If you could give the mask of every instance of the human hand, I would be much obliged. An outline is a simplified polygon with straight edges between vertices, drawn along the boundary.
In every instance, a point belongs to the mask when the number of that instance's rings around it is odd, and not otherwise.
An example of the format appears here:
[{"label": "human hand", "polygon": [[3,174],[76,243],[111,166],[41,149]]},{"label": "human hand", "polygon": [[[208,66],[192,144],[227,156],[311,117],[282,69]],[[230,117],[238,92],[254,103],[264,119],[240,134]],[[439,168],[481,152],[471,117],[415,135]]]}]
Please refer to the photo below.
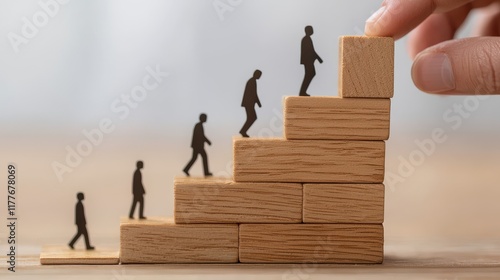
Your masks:
[{"label": "human hand", "polygon": [[[500,0],[385,0],[380,9],[366,22],[365,33],[369,36],[389,36],[399,39],[414,30],[409,39],[409,52],[414,61],[412,72],[413,80],[417,87],[426,92],[446,94],[500,94]],[[454,39],[456,33],[468,17],[472,10],[482,8],[480,18],[478,19],[475,37],[463,39]]]}]

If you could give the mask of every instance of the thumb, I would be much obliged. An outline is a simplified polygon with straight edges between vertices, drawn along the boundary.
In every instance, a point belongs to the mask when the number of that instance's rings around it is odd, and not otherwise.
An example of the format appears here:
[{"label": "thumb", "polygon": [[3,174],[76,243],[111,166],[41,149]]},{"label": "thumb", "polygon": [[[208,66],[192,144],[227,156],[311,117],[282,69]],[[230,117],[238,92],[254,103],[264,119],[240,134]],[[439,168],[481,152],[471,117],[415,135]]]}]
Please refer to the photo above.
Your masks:
[{"label": "thumb", "polygon": [[500,94],[500,37],[478,37],[448,41],[429,48],[425,50],[416,57],[412,71],[413,80],[416,86],[423,91],[431,93],[452,94]]}]

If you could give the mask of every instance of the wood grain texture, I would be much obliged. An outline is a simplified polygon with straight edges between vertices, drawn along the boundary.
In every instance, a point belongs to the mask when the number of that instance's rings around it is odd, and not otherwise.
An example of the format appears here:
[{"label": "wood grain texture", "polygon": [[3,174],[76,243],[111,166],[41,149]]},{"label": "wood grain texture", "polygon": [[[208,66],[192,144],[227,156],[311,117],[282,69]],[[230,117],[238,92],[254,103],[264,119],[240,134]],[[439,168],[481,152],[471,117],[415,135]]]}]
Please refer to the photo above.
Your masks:
[{"label": "wood grain texture", "polygon": [[284,101],[284,133],[286,139],[296,140],[386,140],[389,138],[390,123],[390,113],[391,103],[390,99],[347,98],[329,97],[286,97]]},{"label": "wood grain texture", "polygon": [[303,223],[334,223],[357,224],[381,224],[384,220],[384,202],[385,188],[383,184],[304,184]]},{"label": "wood grain texture", "polygon": [[40,254],[40,264],[45,265],[115,265],[119,264],[119,252],[116,250],[105,249],[97,247],[96,250],[89,251],[82,249],[71,250],[68,246],[54,245],[44,246]]},{"label": "wood grain texture", "polygon": [[157,218],[150,219],[143,221],[131,220],[123,218],[121,223],[120,230],[120,257],[122,264],[129,264],[133,263],[144,264],[205,263],[234,263],[238,262],[238,225],[216,225],[212,224],[184,225],[173,224],[173,219]]},{"label": "wood grain texture", "polygon": [[381,141],[322,141],[300,140],[265,139],[234,138],[233,142],[234,150],[234,178],[236,182],[287,182],[310,183],[382,183],[384,179],[385,157],[385,143]]},{"label": "wood grain texture", "polygon": [[344,98],[392,98],[394,93],[394,39],[389,37],[344,36],[340,38],[339,79],[339,88],[340,96]]},{"label": "wood grain texture", "polygon": [[236,183],[231,180],[214,178],[176,178],[174,184],[174,215],[176,223],[204,223],[208,224],[221,223],[231,223],[235,224],[248,223],[302,223],[302,185],[288,183]]},{"label": "wood grain texture", "polygon": [[240,262],[245,263],[328,263],[351,264],[370,264],[383,263],[383,225],[324,224],[297,224],[251,225],[240,225]]}]

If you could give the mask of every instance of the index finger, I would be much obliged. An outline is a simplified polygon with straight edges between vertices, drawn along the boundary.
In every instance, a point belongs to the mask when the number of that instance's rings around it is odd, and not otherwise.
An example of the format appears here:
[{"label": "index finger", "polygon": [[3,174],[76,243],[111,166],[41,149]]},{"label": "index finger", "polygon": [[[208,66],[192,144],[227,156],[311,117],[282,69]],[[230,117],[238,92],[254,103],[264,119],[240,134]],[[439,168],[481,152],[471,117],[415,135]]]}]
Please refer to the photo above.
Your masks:
[{"label": "index finger", "polygon": [[447,12],[470,3],[475,0],[384,0],[382,7],[369,18],[366,23],[365,30],[366,35],[371,36],[382,36],[393,37],[396,39],[403,37],[416,27],[432,14],[435,13]]}]

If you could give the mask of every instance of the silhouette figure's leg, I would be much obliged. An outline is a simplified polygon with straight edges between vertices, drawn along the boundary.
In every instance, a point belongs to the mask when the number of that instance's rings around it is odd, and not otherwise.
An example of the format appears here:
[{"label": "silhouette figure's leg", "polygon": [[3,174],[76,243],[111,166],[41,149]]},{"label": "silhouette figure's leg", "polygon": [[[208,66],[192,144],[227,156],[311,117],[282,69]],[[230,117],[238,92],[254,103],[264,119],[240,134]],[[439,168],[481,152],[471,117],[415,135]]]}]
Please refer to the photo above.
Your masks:
[{"label": "silhouette figure's leg", "polygon": [[133,219],[133,217],[135,210],[138,200],[136,199],[135,194],[134,196],[130,212],[129,217],[131,219]]},{"label": "silhouette figure's leg", "polygon": [[256,110],[255,112],[255,107],[251,107],[249,112],[250,122],[250,126],[252,126],[257,119]]},{"label": "silhouette figure's leg", "polygon": [[85,240],[86,248],[89,249],[93,246],[90,245],[90,242],[87,229],[85,225],[83,225],[81,230],[83,235],[84,235]]},{"label": "silhouette figure's leg", "polygon": [[243,137],[249,137],[247,134],[248,129],[251,127],[256,120],[257,118],[256,114],[255,107],[245,107],[247,118],[246,122],[245,123],[240,132],[241,133]]},{"label": "silhouette figure's leg", "polygon": [[314,64],[305,64],[304,66],[305,72],[304,79],[301,88],[300,92],[300,96],[308,96],[307,91],[312,81],[316,74]]},{"label": "silhouette figure's leg", "polygon": [[203,150],[199,152],[202,157],[203,161],[204,170],[205,176],[209,176],[213,175],[209,172],[208,160],[207,155],[205,150]]},{"label": "silhouette figure's leg", "polygon": [[302,85],[300,90],[300,94],[298,95],[302,96],[306,95],[307,90],[310,83],[310,81],[308,81],[308,69],[307,65],[304,64],[304,76]]},{"label": "silhouette figure's leg", "polygon": [[139,199],[140,206],[139,211],[139,216],[140,218],[144,218],[144,196],[141,196]]},{"label": "silhouette figure's leg", "polygon": [[74,245],[82,234],[80,230],[80,227],[78,227],[78,230],[76,234],[72,240],[69,244],[69,245],[72,249],[74,246]]},{"label": "silhouette figure's leg", "polygon": [[193,155],[191,160],[184,169],[183,171],[189,176],[189,171],[197,159],[198,155],[197,150],[196,152],[193,148]]}]

